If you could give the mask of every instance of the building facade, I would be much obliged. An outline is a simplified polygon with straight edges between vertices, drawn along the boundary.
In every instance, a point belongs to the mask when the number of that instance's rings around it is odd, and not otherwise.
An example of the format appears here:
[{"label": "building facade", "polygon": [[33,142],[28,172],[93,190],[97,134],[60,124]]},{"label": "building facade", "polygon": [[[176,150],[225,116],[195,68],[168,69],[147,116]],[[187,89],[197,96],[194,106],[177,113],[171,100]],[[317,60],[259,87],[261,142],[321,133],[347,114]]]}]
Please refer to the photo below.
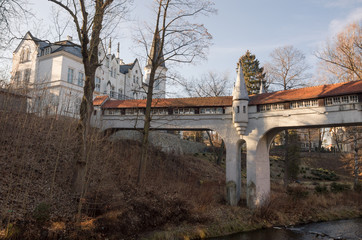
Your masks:
[{"label": "building facade", "polygon": [[[28,32],[13,53],[13,60],[11,84],[12,88],[27,94],[30,98],[28,106],[28,111],[38,113],[42,115],[61,115],[73,117],[77,117],[79,113],[79,108],[83,94],[83,88],[85,76],[82,60],[81,47],[77,44],[73,43],[71,36],[65,40],[52,43],[48,41],[38,39]],[[124,100],[125,99],[142,99],[146,97],[147,85],[144,81],[143,71],[137,58],[131,63],[127,64],[123,62],[119,55],[119,43],[117,50],[116,55],[112,54],[111,43],[110,41],[107,50],[101,42],[98,50],[100,67],[96,70],[94,97],[101,95],[107,95],[112,99]],[[159,85],[160,91],[165,92],[165,85]],[[165,94],[156,96],[164,98]]]}]

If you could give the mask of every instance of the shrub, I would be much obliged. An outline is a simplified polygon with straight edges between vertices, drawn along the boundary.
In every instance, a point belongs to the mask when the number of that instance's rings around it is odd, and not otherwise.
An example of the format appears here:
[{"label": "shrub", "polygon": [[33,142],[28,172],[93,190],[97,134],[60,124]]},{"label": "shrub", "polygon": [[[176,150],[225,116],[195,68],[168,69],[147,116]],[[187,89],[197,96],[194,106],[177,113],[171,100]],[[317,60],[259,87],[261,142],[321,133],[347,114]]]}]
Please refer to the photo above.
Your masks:
[{"label": "shrub", "polygon": [[307,197],[309,193],[308,192],[305,188],[301,187],[302,186],[292,187],[288,186],[287,189],[287,194],[293,198],[294,199],[303,199]]},{"label": "shrub", "polygon": [[39,223],[43,223],[49,220],[50,216],[50,205],[46,203],[43,202],[36,206],[36,207],[33,212],[33,216],[35,220]]},{"label": "shrub", "polygon": [[339,179],[339,177],[332,171],[326,170],[328,169],[319,168],[317,169],[311,169],[311,174],[315,176],[314,179],[316,180],[320,180],[335,181]]},{"label": "shrub", "polygon": [[322,186],[318,184],[318,185],[315,186],[315,191],[316,193],[321,194],[328,193],[328,190],[326,185],[322,185]]},{"label": "shrub", "polygon": [[350,185],[346,184],[344,184],[333,182],[330,186],[330,191],[335,193],[338,192],[342,192],[348,190],[350,190]]}]

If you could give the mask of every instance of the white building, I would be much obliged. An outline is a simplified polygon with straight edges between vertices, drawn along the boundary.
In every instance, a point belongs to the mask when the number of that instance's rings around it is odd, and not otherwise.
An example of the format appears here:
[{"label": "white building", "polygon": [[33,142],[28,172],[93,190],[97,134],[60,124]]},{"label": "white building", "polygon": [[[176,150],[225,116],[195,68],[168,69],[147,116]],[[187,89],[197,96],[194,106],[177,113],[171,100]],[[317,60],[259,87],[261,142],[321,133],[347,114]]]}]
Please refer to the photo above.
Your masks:
[{"label": "white building", "polygon": [[[85,75],[82,62],[81,47],[77,44],[73,43],[71,36],[66,40],[53,43],[38,39],[28,32],[13,53],[13,61],[11,85],[12,87],[25,92],[30,96],[31,100],[28,109],[29,112],[36,112],[43,115],[52,114],[56,114],[74,117],[78,116],[83,89]],[[99,60],[101,65],[96,72],[94,97],[101,95],[108,95],[112,99],[143,99],[146,95],[147,84],[143,80],[143,74],[138,60],[136,58],[131,64],[125,64],[119,55],[119,44],[116,55],[112,54],[111,49],[111,41],[106,52],[102,42],[99,47]],[[165,96],[165,84],[158,84],[157,98]]]}]

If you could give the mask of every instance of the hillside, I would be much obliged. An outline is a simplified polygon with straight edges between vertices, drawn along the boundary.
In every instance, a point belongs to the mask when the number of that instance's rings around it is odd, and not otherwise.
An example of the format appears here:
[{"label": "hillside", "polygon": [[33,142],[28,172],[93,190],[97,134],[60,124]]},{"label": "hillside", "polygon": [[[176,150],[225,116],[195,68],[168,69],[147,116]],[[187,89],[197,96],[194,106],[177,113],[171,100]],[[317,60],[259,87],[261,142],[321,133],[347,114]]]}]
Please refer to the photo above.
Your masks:
[{"label": "hillside", "polygon": [[[164,153],[154,148],[150,148],[145,185],[140,186],[136,184],[140,144],[133,141],[109,141],[108,137],[94,131],[91,136],[90,160],[88,164],[89,170],[87,177],[87,193],[82,202],[82,219],[80,225],[75,222],[79,200],[72,193],[71,188],[76,150],[76,120],[50,117],[42,118],[33,115],[4,112],[0,112],[0,239],[139,239],[143,237],[150,239],[188,239],[222,235],[276,225],[287,225],[305,222],[362,216],[362,194],[351,191],[344,187],[343,182],[327,181],[323,178],[317,179],[312,173],[312,168],[320,168],[318,161],[322,160],[322,167],[341,168],[340,164],[331,164],[331,157],[326,155],[318,160],[318,155],[303,160],[303,168],[300,173],[301,183],[292,184],[286,191],[281,185],[283,161],[277,156],[271,156],[272,196],[265,206],[257,209],[249,209],[245,207],[245,200],[241,201],[240,206],[232,207],[225,205],[225,168],[213,163],[207,153],[179,156]],[[243,170],[243,195],[245,199],[245,170]],[[347,172],[342,171],[337,174],[344,180],[350,179],[342,176]]]},{"label": "hillside", "polygon": [[[92,148],[90,154],[87,195],[83,207],[83,220],[87,223],[92,223],[92,234],[84,230],[85,240],[90,235],[101,238],[114,233],[125,238],[134,236],[135,234],[163,228],[163,226],[184,223],[204,223],[208,217],[207,208],[223,201],[224,178],[224,170],[206,160],[200,160],[191,156],[181,157],[170,155],[166,155],[156,149],[150,149],[151,153],[148,161],[146,181],[145,186],[136,186],[136,182],[140,147],[137,142],[127,141],[110,142],[101,134],[93,133],[91,144]],[[34,229],[57,229],[48,224],[65,225],[61,231],[56,231],[51,234],[68,234],[72,232],[74,219],[78,203],[72,194],[70,185],[73,171],[76,140],[75,136],[76,122],[70,119],[40,118],[33,115],[2,113],[0,119],[0,187],[1,225],[0,230],[4,230],[9,223],[24,224],[21,231],[27,234],[41,234]],[[41,219],[43,212],[39,212],[39,208],[45,211],[45,219]]]}]

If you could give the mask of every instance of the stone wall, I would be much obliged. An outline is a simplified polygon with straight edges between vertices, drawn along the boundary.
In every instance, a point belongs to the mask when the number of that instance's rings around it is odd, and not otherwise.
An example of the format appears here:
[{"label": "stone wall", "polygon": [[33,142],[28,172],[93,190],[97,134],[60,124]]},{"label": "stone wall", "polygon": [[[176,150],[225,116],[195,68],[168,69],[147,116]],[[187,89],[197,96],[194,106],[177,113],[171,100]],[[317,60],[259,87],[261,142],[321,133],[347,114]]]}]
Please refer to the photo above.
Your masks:
[{"label": "stone wall", "polygon": [[[149,140],[152,145],[159,148],[164,152],[178,154],[178,155],[187,154],[192,154],[205,151],[206,146],[202,143],[194,142],[186,140],[181,139],[178,135],[171,134],[159,131],[151,131],[150,133]],[[141,131],[133,130],[120,130],[110,136],[110,140],[117,140],[124,139],[140,141],[142,140],[142,135]]]}]

